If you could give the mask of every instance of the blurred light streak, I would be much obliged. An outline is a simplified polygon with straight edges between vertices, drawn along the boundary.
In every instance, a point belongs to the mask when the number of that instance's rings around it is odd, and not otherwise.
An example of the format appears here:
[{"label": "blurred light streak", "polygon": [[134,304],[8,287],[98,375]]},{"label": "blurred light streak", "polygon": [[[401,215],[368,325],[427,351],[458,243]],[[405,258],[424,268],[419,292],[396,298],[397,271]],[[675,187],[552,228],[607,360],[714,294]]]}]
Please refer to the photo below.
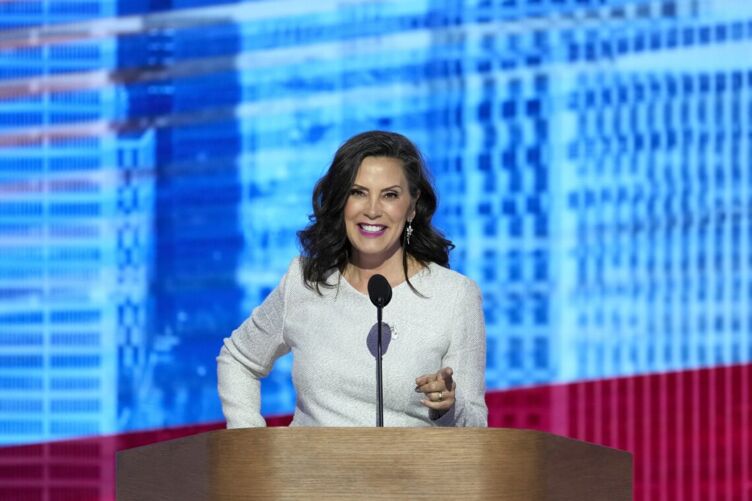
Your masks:
[{"label": "blurred light streak", "polygon": [[323,12],[333,11],[346,6],[374,3],[373,0],[320,0],[315,2],[294,0],[283,1],[247,2],[205,7],[190,8],[146,14],[125,16],[68,23],[60,23],[10,30],[0,33],[0,52],[15,49],[53,45],[84,40],[90,40],[140,34],[162,30],[175,30],[197,28],[226,23],[240,23],[265,20],[293,16],[303,16]]}]

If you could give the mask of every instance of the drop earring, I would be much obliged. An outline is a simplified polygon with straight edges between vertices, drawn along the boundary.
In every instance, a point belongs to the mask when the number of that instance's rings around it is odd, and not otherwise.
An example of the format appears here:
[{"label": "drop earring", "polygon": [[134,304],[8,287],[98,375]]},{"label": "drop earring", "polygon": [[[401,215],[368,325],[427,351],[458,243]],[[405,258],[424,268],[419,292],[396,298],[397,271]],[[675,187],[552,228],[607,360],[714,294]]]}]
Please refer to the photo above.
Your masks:
[{"label": "drop earring", "polygon": [[406,230],[406,245],[409,245],[411,236],[413,233],[412,223],[413,222],[409,221],[408,222],[405,232]]}]

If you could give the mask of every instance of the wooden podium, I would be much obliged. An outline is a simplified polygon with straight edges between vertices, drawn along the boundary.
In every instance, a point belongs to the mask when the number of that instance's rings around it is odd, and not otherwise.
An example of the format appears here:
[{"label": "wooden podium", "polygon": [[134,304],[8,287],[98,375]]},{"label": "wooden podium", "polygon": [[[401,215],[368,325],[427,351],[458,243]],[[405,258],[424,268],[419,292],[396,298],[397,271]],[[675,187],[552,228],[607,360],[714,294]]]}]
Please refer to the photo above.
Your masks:
[{"label": "wooden podium", "polygon": [[629,453],[541,432],[511,429],[473,428],[257,428],[247,429],[219,430],[122,451],[117,454],[117,501],[180,500],[323,499],[452,499],[619,501],[632,500],[632,465]]}]

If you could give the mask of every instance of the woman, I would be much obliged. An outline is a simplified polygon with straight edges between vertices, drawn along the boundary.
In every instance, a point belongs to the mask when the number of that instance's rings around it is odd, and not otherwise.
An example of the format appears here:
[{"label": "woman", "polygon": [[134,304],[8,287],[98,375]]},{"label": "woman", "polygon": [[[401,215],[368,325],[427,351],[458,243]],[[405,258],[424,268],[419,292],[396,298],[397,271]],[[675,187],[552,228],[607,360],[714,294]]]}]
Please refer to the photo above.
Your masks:
[{"label": "woman", "polygon": [[384,308],[383,367],[384,421],[385,426],[487,426],[487,411],[484,400],[485,336],[480,289],[469,279],[448,269],[448,251],[454,246],[434,229],[431,222],[437,202],[419,152],[407,138],[395,133],[372,131],[354,136],[339,148],[328,171],[314,188],[311,224],[298,234],[304,257],[294,259],[279,285],[225,343],[217,360],[219,392],[228,427],[265,426],[260,410],[260,383],[280,355],[293,351],[292,378],[298,396],[292,425],[331,426],[373,426],[376,421],[375,343],[376,311],[367,294],[367,283],[374,274],[384,275],[394,290],[391,302]]}]

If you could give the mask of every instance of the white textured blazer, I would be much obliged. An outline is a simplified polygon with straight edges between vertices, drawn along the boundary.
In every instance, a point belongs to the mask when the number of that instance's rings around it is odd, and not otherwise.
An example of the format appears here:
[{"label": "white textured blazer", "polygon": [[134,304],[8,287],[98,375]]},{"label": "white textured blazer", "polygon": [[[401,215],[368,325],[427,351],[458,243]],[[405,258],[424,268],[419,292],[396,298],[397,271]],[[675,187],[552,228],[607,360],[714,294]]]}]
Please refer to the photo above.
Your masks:
[{"label": "white textured blazer", "polygon": [[[266,426],[260,412],[260,380],[269,373],[275,360],[289,351],[293,353],[292,377],[298,398],[291,426],[375,426],[377,409],[375,345],[376,311],[368,296],[355,289],[336,271],[330,275],[327,282],[340,285],[332,289],[321,289],[324,296],[304,286],[300,258],[295,258],[278,286],[224,343],[217,360],[219,393],[228,428]],[[487,425],[487,408],[484,400],[486,343],[481,294],[475,282],[458,273],[432,263],[409,279],[425,297],[417,296],[405,281],[394,288],[392,300],[383,310],[383,369],[384,425],[396,427],[427,426],[468,426],[483,427]],[[431,420],[428,408],[419,403],[425,394],[415,392],[415,378],[433,373],[444,367],[452,367],[457,388],[455,405],[439,419]]]}]

